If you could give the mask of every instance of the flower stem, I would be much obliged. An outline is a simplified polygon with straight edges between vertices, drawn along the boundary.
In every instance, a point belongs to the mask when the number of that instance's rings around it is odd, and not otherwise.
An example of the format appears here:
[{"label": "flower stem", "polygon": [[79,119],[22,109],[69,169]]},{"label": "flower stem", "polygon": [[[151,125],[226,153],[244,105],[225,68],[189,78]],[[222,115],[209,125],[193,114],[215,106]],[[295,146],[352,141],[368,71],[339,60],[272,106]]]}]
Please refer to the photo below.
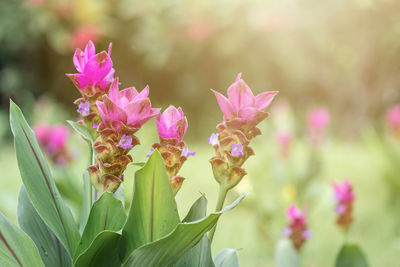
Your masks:
[{"label": "flower stem", "polygon": [[[222,210],[223,206],[228,190],[221,186],[220,185],[218,199],[215,211],[217,212]],[[209,236],[210,242],[212,242],[216,229],[217,223],[211,230],[209,234]]]}]

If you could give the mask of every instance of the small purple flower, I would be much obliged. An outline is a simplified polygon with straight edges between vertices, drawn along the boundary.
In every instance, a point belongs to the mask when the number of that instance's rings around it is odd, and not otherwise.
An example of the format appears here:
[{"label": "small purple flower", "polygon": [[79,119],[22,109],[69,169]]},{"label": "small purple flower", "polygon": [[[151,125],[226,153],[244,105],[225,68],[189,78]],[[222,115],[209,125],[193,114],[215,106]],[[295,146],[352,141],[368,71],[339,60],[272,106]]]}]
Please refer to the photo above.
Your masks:
[{"label": "small purple flower", "polygon": [[96,129],[97,129],[99,125],[95,123],[93,123],[93,128]]},{"label": "small purple flower", "polygon": [[282,233],[282,236],[287,237],[289,237],[292,233],[293,232],[291,228],[288,227],[284,229]]},{"label": "small purple flower", "polygon": [[306,240],[310,239],[312,236],[312,231],[310,229],[306,229],[303,233],[303,238]]},{"label": "small purple flower", "polygon": [[239,143],[240,144],[234,143],[233,142],[232,147],[231,154],[234,156],[244,156],[243,149],[243,145]]},{"label": "small purple flower", "polygon": [[345,213],[347,209],[346,205],[342,204],[338,204],[335,210],[337,211],[335,212],[339,215],[341,215],[345,214]]},{"label": "small purple flower", "polygon": [[89,115],[90,111],[90,104],[87,102],[81,102],[78,107],[77,112],[81,114],[81,116],[85,117],[85,116]]},{"label": "small purple flower", "polygon": [[119,143],[120,147],[122,147],[124,149],[131,149],[133,147],[132,144],[132,136],[122,135],[122,136]]},{"label": "small purple flower", "polygon": [[184,147],[182,151],[181,156],[183,156],[187,158],[190,156],[195,156],[196,152],[190,152],[187,146],[185,147]]},{"label": "small purple flower", "polygon": [[212,146],[219,145],[219,139],[218,141],[219,134],[217,133],[218,134],[213,133],[208,139],[208,143],[212,145]]},{"label": "small purple flower", "polygon": [[150,157],[152,153],[154,150],[154,148],[151,148],[149,152],[146,156],[146,157]]}]

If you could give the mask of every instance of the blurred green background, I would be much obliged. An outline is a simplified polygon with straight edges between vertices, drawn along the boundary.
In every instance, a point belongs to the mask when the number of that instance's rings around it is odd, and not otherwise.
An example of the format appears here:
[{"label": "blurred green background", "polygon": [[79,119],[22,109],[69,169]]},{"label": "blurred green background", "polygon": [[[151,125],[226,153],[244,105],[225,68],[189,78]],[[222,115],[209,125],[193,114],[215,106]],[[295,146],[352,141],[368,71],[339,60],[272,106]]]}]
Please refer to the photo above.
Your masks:
[{"label": "blurred green background", "polygon": [[[208,137],[223,118],[210,88],[224,93],[239,72],[255,93],[267,90],[280,90],[279,94],[269,109],[271,116],[259,126],[264,133],[254,140],[255,155],[244,166],[249,173],[229,197],[228,202],[241,192],[251,193],[235,210],[221,217],[213,246],[214,255],[224,247],[238,248],[242,266],[274,266],[274,248],[286,224],[285,209],[293,202],[309,207],[309,226],[314,234],[301,251],[303,266],[333,266],[334,259],[345,237],[335,224],[334,203],[331,182],[348,178],[354,185],[356,195],[354,224],[347,236],[348,240],[360,243],[372,266],[397,266],[400,252],[400,140],[392,137],[385,122],[385,110],[400,101],[400,2],[396,0],[353,0],[307,1],[237,0],[191,1],[85,0],[7,0],[0,2],[0,146],[0,210],[16,221],[17,200],[20,180],[8,122],[9,97],[21,106],[31,126],[42,121],[51,124],[65,123],[66,119],[77,119],[76,106],[71,103],[80,95],[64,73],[74,72],[72,57],[76,47],[83,48],[88,40],[94,40],[98,50],[107,48],[109,41],[113,43],[112,60],[123,87],[134,86],[140,90],[148,83],[153,106],[166,108],[170,104],[182,107],[189,120],[189,128],[185,140],[191,150],[198,154],[186,162],[181,174],[187,178],[177,197],[181,216],[185,215],[192,202],[204,191],[209,201],[209,212],[214,208],[218,187],[213,179],[209,161],[214,149],[206,143]],[[86,163],[86,146],[72,131],[68,146],[74,158],[69,169],[53,165],[54,175],[78,218],[81,175]],[[309,110],[323,106],[331,111],[331,122],[323,144],[317,148],[312,146],[307,135],[306,117]],[[142,143],[133,153],[135,161],[144,161],[150,147],[157,139],[155,122],[151,121],[138,133]],[[283,157],[275,135],[280,132],[289,132],[293,137],[287,157]],[[129,201],[135,167],[131,166],[126,176],[125,195]]]}]

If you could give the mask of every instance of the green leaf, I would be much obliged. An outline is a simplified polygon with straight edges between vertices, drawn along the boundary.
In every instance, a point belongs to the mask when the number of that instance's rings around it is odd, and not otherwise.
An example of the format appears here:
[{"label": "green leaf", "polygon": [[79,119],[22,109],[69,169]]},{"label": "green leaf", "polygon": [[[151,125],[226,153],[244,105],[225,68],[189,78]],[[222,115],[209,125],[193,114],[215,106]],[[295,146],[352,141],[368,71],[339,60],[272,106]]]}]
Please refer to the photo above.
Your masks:
[{"label": "green leaf", "polygon": [[90,213],[89,217],[88,222],[85,228],[78,246],[77,250],[74,255],[74,262],[78,259],[81,254],[91,245],[93,241],[99,233],[105,230],[117,231],[121,230],[126,220],[126,215],[123,207],[121,201],[115,198],[112,193],[106,192],[95,202]]},{"label": "green leaf", "polygon": [[191,248],[198,243],[205,233],[211,229],[217,222],[219,217],[225,212],[235,207],[247,194],[246,192],[230,205],[227,206],[219,212],[212,213],[208,216],[198,221],[187,223],[180,223],[169,235],[151,243],[143,246],[133,251],[124,264],[124,266],[129,266],[133,267],[138,266],[154,267],[163,266],[171,266],[178,260]]},{"label": "green leaf", "polygon": [[238,250],[227,248],[225,249],[224,249],[218,253],[214,261],[216,267],[239,267],[239,259],[237,251]]},{"label": "green leaf", "polygon": [[[211,244],[206,234],[204,234],[201,240],[193,247],[186,252],[179,260],[174,266],[177,267],[194,266],[215,267],[214,263],[212,259],[211,248]],[[183,222],[192,222],[206,217],[207,205],[207,199],[202,195],[192,206],[188,213]]]},{"label": "green leaf", "polygon": [[336,259],[336,262],[335,266],[338,267],[368,267],[367,259],[362,251],[357,245],[353,244],[344,244],[341,249]]},{"label": "green leaf", "polygon": [[89,132],[85,126],[78,123],[74,121],[68,120],[67,121],[76,132],[86,141],[87,141],[90,146],[92,145],[93,141],[92,135]]},{"label": "green leaf", "polygon": [[300,265],[300,261],[297,252],[293,246],[291,241],[286,238],[282,238],[284,239],[280,239],[276,246],[275,251],[275,263],[277,267],[299,267]]},{"label": "green leaf", "polygon": [[152,154],[144,167],[137,171],[135,175],[134,191],[128,218],[123,230],[123,235],[126,241],[126,251],[125,255],[129,255],[132,251],[138,247],[151,242],[165,236],[173,230],[180,221],[175,200],[164,165],[164,161],[157,149]]},{"label": "green leaf", "polygon": [[45,266],[72,266],[72,260],[68,253],[64,247],[39,216],[32,204],[28,196],[24,185],[22,185],[19,195],[18,204],[18,222],[22,230],[29,235],[39,249],[39,252]]},{"label": "green leaf", "polygon": [[39,215],[52,231],[68,251],[70,255],[73,255],[79,240],[79,234],[77,226],[75,223],[70,210],[63,201],[60,194],[55,185],[54,181],[51,176],[49,168],[45,161],[42,153],[36,140],[35,135],[27,123],[20,109],[11,101],[10,106],[10,120],[12,132],[13,132],[18,164],[22,179],[29,197],[32,203]]},{"label": "green leaf", "polygon": [[6,266],[10,267],[17,266],[22,266],[27,267],[32,266],[39,267],[44,266],[42,261],[38,250],[34,243],[23,231],[18,228],[11,222],[0,212],[0,266]]},{"label": "green leaf", "polygon": [[77,267],[108,267],[121,266],[122,263],[119,256],[120,245],[122,236],[116,232],[108,230],[104,230],[95,237],[93,241],[84,253],[79,256],[74,266]]}]

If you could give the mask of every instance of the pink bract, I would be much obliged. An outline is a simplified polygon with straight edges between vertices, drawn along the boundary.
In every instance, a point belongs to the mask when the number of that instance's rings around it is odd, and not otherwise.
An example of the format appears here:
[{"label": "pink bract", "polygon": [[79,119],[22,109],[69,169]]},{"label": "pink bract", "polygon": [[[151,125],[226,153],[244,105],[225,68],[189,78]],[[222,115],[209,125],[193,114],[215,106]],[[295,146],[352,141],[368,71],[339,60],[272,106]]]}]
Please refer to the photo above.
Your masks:
[{"label": "pink bract", "polygon": [[165,139],[176,139],[181,142],[186,132],[188,127],[188,123],[186,118],[181,108],[177,108],[172,105],[171,104],[164,112],[157,115],[157,127],[159,135],[160,136]]},{"label": "pink bract", "polygon": [[340,203],[352,202],[353,201],[355,197],[353,191],[351,183],[348,181],[346,180],[341,183],[335,183],[333,184],[334,194],[335,200]]},{"label": "pink bract", "polygon": [[116,126],[118,130],[119,124],[120,122],[128,126],[138,129],[149,120],[159,114],[160,110],[159,108],[152,108],[150,100],[148,97],[149,93],[149,88],[147,85],[139,94],[134,87],[127,88],[119,92],[118,82],[118,78],[116,78],[110,87],[108,95],[103,95],[103,101],[97,101],[96,104],[103,122],[103,123]]},{"label": "pink bract", "polygon": [[68,139],[69,133],[68,128],[62,125],[51,126],[43,124],[39,124],[34,127],[34,131],[38,140],[39,144],[43,146],[49,154],[55,154],[64,149],[66,145]]},{"label": "pink bract", "polygon": [[246,125],[251,128],[251,127],[255,126],[267,117],[268,113],[264,111],[270,104],[278,91],[266,91],[255,96],[247,84],[241,78],[241,72],[237,77],[235,82],[228,88],[227,92],[228,98],[221,94],[215,91],[213,91],[216,97],[221,110],[223,113],[223,117],[225,122],[237,119],[239,125]]},{"label": "pink bract", "polygon": [[320,108],[322,109],[318,109],[311,111],[308,115],[308,126],[311,131],[316,132],[323,132],[330,122],[330,114],[328,110],[326,109]]},{"label": "pink bract", "polygon": [[387,123],[390,124],[388,125],[394,129],[400,128],[400,105],[396,105],[388,109],[386,116]]},{"label": "pink bract", "polygon": [[111,50],[112,44],[110,43],[108,51],[109,52],[103,51],[97,54],[95,52],[95,47],[92,41],[89,41],[84,50],[76,49],[73,59],[73,62],[77,71],[80,73],[76,74],[67,74],[75,84],[79,90],[83,91],[90,86],[94,87],[98,87],[102,90],[106,90],[111,82],[114,80],[113,76],[115,71],[113,68],[113,64],[111,58]]}]

